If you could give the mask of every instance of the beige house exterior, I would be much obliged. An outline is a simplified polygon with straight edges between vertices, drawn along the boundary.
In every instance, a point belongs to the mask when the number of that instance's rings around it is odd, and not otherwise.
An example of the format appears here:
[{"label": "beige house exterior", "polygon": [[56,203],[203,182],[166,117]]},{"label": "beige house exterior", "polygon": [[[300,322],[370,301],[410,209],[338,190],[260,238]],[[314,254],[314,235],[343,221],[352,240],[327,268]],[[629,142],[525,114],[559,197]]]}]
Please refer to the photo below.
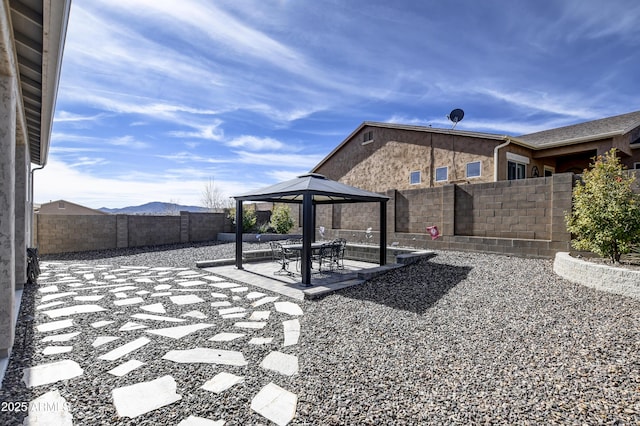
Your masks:
[{"label": "beige house exterior", "polygon": [[32,165],[42,167],[46,165],[49,149],[51,130],[71,0],[0,0],[0,153],[0,259],[0,377],[13,345],[16,319],[21,297],[21,290],[26,280],[26,248],[32,236],[33,224],[33,201],[32,197],[33,173]]},{"label": "beige house exterior", "polygon": [[587,168],[594,157],[616,148],[623,164],[629,168],[640,168],[640,111],[521,136],[511,136],[427,127],[375,122],[364,122],[311,171],[335,180],[371,191],[378,192],[436,187],[448,184],[479,183],[548,176],[566,172],[580,173]]},{"label": "beige house exterior", "polygon": [[42,215],[44,214],[49,215],[109,215],[109,213],[87,207],[65,200],[58,200],[41,204],[39,209],[35,212]]}]

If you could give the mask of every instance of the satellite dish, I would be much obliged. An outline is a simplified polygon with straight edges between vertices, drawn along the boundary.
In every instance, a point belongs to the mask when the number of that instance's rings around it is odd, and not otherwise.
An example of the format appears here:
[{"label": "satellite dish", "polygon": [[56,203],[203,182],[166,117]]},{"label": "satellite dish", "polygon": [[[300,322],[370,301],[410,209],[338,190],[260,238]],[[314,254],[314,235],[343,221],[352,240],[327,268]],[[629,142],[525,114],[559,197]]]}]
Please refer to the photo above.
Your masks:
[{"label": "satellite dish", "polygon": [[462,109],[457,108],[453,110],[452,110],[450,114],[446,117],[454,123],[452,129],[455,128],[456,124],[463,119],[464,115],[464,111]]}]

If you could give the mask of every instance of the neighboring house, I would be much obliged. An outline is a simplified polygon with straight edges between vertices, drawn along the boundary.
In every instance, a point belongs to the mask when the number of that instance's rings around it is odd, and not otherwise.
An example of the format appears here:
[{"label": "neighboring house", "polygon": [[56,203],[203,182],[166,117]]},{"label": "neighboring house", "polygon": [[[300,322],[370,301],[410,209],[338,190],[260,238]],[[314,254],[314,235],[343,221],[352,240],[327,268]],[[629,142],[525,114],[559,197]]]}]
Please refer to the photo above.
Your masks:
[{"label": "neighboring house", "polygon": [[0,1],[0,130],[0,234],[0,377],[13,345],[15,325],[21,294],[20,290],[26,282],[26,247],[32,236],[33,216],[32,182],[33,176],[32,165],[43,167],[47,162],[55,103],[59,80],[61,61],[71,0],[48,0],[10,1]]},{"label": "neighboring house", "polygon": [[312,170],[335,180],[372,191],[400,190],[436,186],[453,183],[475,183],[546,176],[556,173],[570,172],[579,173],[588,167],[594,156],[606,153],[612,148],[616,148],[623,164],[630,168],[640,168],[640,111],[516,137],[502,135],[427,127],[386,123],[364,122]]},{"label": "neighboring house", "polygon": [[110,214],[99,210],[93,209],[74,203],[64,200],[58,200],[42,204],[37,212],[38,214],[61,215],[107,215]]}]

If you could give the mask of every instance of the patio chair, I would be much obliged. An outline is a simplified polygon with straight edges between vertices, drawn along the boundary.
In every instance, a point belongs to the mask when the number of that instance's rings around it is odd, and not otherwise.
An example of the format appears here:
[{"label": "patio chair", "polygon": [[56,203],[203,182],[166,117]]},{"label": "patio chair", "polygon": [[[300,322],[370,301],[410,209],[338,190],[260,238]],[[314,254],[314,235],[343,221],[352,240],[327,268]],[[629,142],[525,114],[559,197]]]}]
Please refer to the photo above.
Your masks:
[{"label": "patio chair", "polygon": [[342,238],[337,238],[332,243],[333,252],[332,250],[332,265],[337,269],[344,269],[344,256],[346,248],[346,239]]},{"label": "patio chair", "polygon": [[312,265],[314,261],[318,263],[318,271],[322,272],[322,264],[328,265],[330,270],[333,270],[333,249],[334,245],[330,243],[323,243],[320,247],[315,253],[312,257]]},{"label": "patio chair", "polygon": [[270,246],[272,254],[272,260],[280,265],[280,269],[274,272],[275,275],[293,275],[293,272],[289,271],[289,267],[291,259],[297,258],[294,253],[284,248],[283,245],[277,242],[270,242]]}]

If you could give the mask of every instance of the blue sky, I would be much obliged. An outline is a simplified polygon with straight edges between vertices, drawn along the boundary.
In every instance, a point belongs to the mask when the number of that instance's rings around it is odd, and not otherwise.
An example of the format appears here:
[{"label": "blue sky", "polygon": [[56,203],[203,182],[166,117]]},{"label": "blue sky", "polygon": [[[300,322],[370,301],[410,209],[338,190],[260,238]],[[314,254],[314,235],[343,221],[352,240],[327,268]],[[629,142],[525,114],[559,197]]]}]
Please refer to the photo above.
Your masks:
[{"label": "blue sky", "polygon": [[466,116],[456,129],[502,134],[518,135],[623,113],[640,110],[640,2],[633,0],[449,1],[311,0],[179,0],[73,0],[67,35],[48,164],[35,174],[35,203],[64,199],[92,207],[121,207],[159,200],[200,206],[204,187],[211,178],[221,195],[233,195],[288,179],[310,170],[365,120],[451,128],[446,116],[453,108],[463,108]]}]

